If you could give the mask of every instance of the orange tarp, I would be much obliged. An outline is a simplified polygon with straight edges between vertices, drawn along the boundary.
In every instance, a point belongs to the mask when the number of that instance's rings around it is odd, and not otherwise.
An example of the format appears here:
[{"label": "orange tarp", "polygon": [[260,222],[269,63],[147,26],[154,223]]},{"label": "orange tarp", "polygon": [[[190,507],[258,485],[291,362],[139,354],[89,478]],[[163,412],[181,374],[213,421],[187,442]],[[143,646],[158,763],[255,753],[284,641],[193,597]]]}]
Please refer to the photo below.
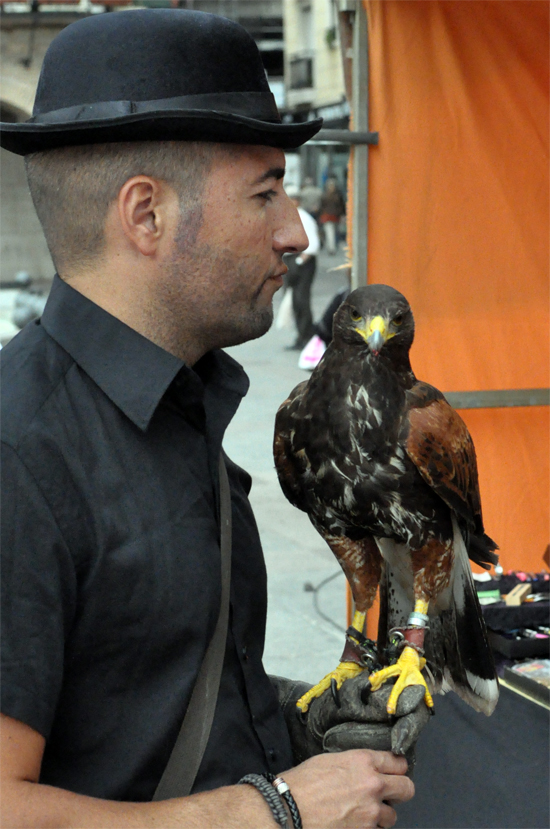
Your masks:
[{"label": "orange tarp", "polygon": [[[370,129],[380,131],[380,142],[369,153],[368,281],[392,284],[407,296],[415,313],[417,332],[411,355],[415,374],[446,392],[549,387],[549,23],[549,3],[544,0],[442,0],[365,0],[369,27]],[[528,407],[462,411],[476,443],[486,530],[499,543],[503,567],[541,570],[548,542],[549,424],[547,407]]]}]

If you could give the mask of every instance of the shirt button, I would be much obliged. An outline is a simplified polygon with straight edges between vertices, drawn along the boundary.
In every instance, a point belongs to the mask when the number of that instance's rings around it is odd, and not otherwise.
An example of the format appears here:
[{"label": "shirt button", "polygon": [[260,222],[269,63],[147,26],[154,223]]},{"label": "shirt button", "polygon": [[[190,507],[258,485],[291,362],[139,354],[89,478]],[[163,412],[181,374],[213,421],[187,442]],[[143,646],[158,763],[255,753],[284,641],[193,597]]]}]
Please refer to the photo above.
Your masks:
[{"label": "shirt button", "polygon": [[277,757],[276,751],[272,748],[269,748],[268,751],[269,757],[272,762],[275,762]]},{"label": "shirt button", "polygon": [[242,651],[241,652],[244,659],[246,662],[248,659],[248,654],[247,647],[246,645],[242,647]]}]

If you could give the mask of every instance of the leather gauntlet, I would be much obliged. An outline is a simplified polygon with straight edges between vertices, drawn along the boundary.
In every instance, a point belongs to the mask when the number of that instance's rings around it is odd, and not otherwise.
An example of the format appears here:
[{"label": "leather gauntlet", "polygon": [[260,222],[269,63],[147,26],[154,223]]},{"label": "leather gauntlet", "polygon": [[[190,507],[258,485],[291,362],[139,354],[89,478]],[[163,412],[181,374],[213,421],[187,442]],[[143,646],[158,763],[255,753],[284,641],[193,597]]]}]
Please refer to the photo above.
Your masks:
[{"label": "leather gauntlet", "polygon": [[370,692],[367,670],[356,677],[345,681],[340,688],[338,707],[329,688],[317,699],[313,700],[306,715],[300,715],[295,702],[312,686],[307,683],[270,675],[270,680],[275,688],[289,732],[295,765],[322,751],[334,752],[359,748],[378,750],[389,750],[408,759],[410,769],[414,764],[414,745],[422,729],[430,718],[430,713],[424,702],[424,688],[419,685],[407,687],[400,695],[395,716],[389,715],[386,710],[387,701],[392,689],[391,684],[382,686],[378,691]]}]

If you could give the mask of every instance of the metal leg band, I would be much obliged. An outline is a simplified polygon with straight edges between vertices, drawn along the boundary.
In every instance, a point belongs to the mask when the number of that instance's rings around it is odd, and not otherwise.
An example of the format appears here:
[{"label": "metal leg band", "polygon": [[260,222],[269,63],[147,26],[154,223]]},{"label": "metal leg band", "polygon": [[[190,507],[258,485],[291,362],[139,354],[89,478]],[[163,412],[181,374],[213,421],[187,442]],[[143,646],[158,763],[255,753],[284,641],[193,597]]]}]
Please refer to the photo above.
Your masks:
[{"label": "metal leg band", "polygon": [[424,614],[417,611],[413,611],[408,617],[407,626],[424,627],[428,627],[429,623],[429,619],[428,615]]}]

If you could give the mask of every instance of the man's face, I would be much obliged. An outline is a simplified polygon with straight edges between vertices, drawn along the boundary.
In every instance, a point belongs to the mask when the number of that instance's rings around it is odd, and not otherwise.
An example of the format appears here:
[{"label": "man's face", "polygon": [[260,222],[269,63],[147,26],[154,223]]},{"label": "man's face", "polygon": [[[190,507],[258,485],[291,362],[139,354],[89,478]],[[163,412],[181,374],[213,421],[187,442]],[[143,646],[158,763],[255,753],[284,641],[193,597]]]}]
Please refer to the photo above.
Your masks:
[{"label": "man's face", "polygon": [[273,319],[272,298],[283,282],[282,276],[287,269],[282,259],[284,253],[303,251],[308,243],[297,210],[283,189],[284,155],[280,150],[268,147],[222,145],[216,154],[205,186],[201,208],[182,215],[179,226],[174,236],[170,265],[172,288],[182,287],[181,299],[185,304],[185,319],[191,322],[194,336],[202,341],[205,349],[234,345],[263,335],[269,328]]}]

